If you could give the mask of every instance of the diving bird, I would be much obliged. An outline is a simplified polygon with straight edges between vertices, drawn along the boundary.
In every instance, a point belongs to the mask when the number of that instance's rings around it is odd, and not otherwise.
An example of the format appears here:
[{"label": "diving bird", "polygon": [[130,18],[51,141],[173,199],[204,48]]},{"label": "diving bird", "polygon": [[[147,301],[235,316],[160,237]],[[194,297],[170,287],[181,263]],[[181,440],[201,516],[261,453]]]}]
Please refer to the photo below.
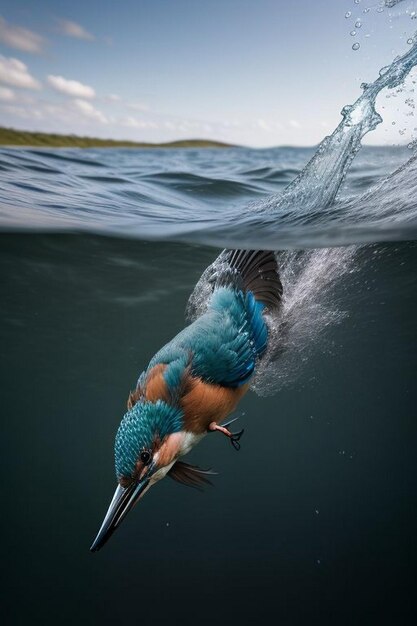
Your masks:
[{"label": "diving bird", "polygon": [[275,253],[269,251],[225,250],[219,257],[219,263],[212,265],[207,277],[210,291],[204,311],[190,324],[161,349],[151,360],[148,367],[139,377],[136,388],[129,394],[126,413],[119,426],[115,441],[115,468],[118,485],[101,527],[90,549],[95,552],[102,547],[135,504],[152,486],[167,475],[184,484],[198,486],[208,482],[207,471],[180,461],[207,433],[219,432],[228,437],[237,450],[243,430],[234,433],[228,428],[233,420],[225,421],[248,390],[250,381],[267,348],[269,335],[266,314],[279,308],[282,290]]}]

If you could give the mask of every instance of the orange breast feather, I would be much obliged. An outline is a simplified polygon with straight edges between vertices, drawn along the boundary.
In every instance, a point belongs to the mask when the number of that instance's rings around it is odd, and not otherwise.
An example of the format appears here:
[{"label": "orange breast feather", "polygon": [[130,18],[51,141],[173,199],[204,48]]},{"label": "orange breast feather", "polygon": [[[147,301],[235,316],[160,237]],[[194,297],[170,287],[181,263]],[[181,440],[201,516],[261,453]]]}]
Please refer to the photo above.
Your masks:
[{"label": "orange breast feather", "polygon": [[[249,388],[248,384],[235,388],[230,388],[203,382],[200,378],[195,378],[187,372],[182,386],[183,390],[180,399],[180,405],[184,413],[185,429],[199,435],[206,431],[210,423],[214,421],[220,423],[235,409],[239,401],[245,394]],[[163,375],[167,365],[158,363],[148,374],[144,388],[139,388],[129,394],[128,403],[129,410],[141,398],[154,402],[160,399],[168,403],[172,401],[171,396]]]},{"label": "orange breast feather", "polygon": [[236,407],[239,401],[248,390],[249,385],[247,384],[237,388],[229,388],[218,385],[206,383],[200,379],[192,378],[190,375],[184,394],[181,399],[181,403],[184,413],[185,429],[197,433],[201,433],[205,432],[212,421],[219,422],[223,421]]}]

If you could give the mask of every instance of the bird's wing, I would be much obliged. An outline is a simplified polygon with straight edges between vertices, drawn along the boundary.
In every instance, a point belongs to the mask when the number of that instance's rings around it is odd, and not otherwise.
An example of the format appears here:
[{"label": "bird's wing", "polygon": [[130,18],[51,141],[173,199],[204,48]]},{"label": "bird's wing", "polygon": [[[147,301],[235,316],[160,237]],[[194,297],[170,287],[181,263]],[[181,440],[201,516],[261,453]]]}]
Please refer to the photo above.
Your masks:
[{"label": "bird's wing", "polygon": [[177,461],[168,472],[168,476],[180,483],[201,490],[204,486],[212,484],[207,476],[213,475],[217,474],[209,469],[205,470],[197,466],[191,465],[182,461]]},{"label": "bird's wing", "polygon": [[236,292],[232,289],[224,287],[215,291],[210,304],[210,310],[195,322],[196,329],[194,333],[193,346],[192,373],[207,382],[233,387],[237,387],[247,382],[253,373],[257,359],[266,349],[268,333],[266,325],[262,315],[263,304],[256,301],[251,293]]},{"label": "bird's wing", "polygon": [[257,359],[262,355],[266,348],[268,335],[267,327],[262,314],[264,304],[256,300],[251,292],[245,292],[229,287],[219,287],[212,295],[209,310],[181,332],[155,355],[149,365],[148,372],[158,364],[167,364],[164,377],[169,388],[177,391],[183,381],[185,370],[195,378],[200,378],[205,382],[231,387],[237,387],[246,383],[253,373]]}]

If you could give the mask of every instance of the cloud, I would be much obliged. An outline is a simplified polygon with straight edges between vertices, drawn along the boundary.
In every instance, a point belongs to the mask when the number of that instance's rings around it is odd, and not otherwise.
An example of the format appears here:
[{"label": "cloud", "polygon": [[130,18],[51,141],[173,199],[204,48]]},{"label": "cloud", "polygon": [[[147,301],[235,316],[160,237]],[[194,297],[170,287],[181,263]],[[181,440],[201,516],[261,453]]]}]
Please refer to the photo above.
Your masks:
[{"label": "cloud", "polygon": [[149,111],[149,105],[145,104],[147,103],[139,102],[128,102],[127,104],[128,108],[129,108],[136,111]]},{"label": "cloud", "polygon": [[13,102],[16,98],[15,94],[12,89],[5,87],[1,87],[0,85],[0,101],[3,102]]},{"label": "cloud", "polygon": [[59,28],[59,32],[63,35],[75,38],[90,41],[92,41],[96,38],[84,28],[84,27],[77,23],[70,20],[64,19],[58,19]]},{"label": "cloud", "polygon": [[28,29],[19,26],[15,26],[7,23],[5,19],[0,16],[0,42],[8,46],[24,52],[35,53],[40,53],[44,45],[44,39],[36,33]]},{"label": "cloud", "polygon": [[44,115],[42,111],[32,106],[29,108],[23,105],[10,105],[3,105],[2,109],[12,115],[19,118],[30,121],[36,120],[40,120],[44,119]]},{"label": "cloud", "polygon": [[79,81],[66,79],[61,76],[48,75],[47,79],[50,85],[57,91],[66,95],[78,98],[95,98],[95,92],[93,88],[87,85],[82,84]]},{"label": "cloud", "polygon": [[90,119],[95,120],[101,123],[106,124],[108,123],[108,120],[103,113],[95,108],[90,102],[80,99],[74,99],[72,103],[77,112]]},{"label": "cloud", "polygon": [[154,129],[158,128],[158,124],[152,121],[140,120],[131,116],[129,116],[119,121],[121,125],[131,128],[144,129],[149,129],[153,128]]},{"label": "cloud", "polygon": [[280,130],[282,130],[282,125],[280,122],[274,121],[267,121],[261,118],[254,123],[254,127],[257,129],[259,128],[264,131],[271,133],[276,132]]},{"label": "cloud", "polygon": [[0,81],[12,86],[21,88],[32,89],[40,89],[41,86],[39,82],[29,74],[27,66],[19,60],[14,58],[8,58],[0,55]]},{"label": "cloud", "polygon": [[[24,94],[17,94],[13,101],[7,99],[7,93],[3,94],[4,88],[0,87],[0,107],[2,114],[7,113],[15,118],[19,118],[31,122],[42,122],[42,126],[37,126],[38,131],[41,127],[46,132],[86,132],[96,133],[99,126],[110,124],[112,120],[107,118],[102,112],[94,107],[91,102],[80,99],[67,99],[56,102],[50,102],[40,98],[35,99]],[[12,118],[11,125],[15,123]],[[2,95],[6,96],[3,100]]]},{"label": "cloud", "polygon": [[257,125],[263,130],[270,131],[271,129],[269,124],[263,119],[258,119],[257,121]]}]

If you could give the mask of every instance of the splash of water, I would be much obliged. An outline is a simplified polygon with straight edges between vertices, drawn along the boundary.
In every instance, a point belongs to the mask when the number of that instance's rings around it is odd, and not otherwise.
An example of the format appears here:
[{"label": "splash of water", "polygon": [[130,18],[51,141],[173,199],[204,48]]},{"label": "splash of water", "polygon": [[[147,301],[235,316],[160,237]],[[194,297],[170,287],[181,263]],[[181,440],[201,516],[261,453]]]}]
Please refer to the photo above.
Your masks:
[{"label": "splash of water", "polygon": [[[339,219],[344,210],[349,217],[356,209],[358,218],[378,202],[381,206],[380,219],[383,220],[392,204],[394,192],[398,203],[398,190],[403,182],[412,187],[412,193],[404,194],[404,204],[417,195],[417,156],[413,157],[392,175],[361,197],[334,206],[335,199],[348,169],[361,146],[362,138],[383,120],[375,109],[376,97],[385,88],[391,89],[400,85],[417,62],[417,40],[415,36],[412,48],[380,71],[379,77],[372,83],[362,85],[363,92],[353,105],[345,106],[342,111],[343,120],[331,135],[323,140],[313,157],[299,175],[281,194],[251,205],[251,211],[268,212],[280,217],[296,208],[302,220],[318,211],[323,214],[332,205],[332,215]],[[315,250],[303,252],[291,251],[277,254],[283,288],[282,306],[277,314],[268,316],[270,335],[268,350],[258,367],[252,389],[260,395],[270,395],[294,380],[329,325],[337,323],[348,313],[341,310],[334,296],[336,286],[347,272],[352,272],[352,264],[357,247],[346,247]],[[192,320],[205,310],[213,277],[224,270],[225,258],[223,252],[204,273],[196,286],[187,306],[187,316]],[[412,200],[410,215],[415,216],[416,202]]]},{"label": "splash of water", "polygon": [[379,77],[372,83],[362,85],[363,92],[354,104],[345,106],[341,112],[343,119],[333,133],[322,141],[313,157],[299,175],[284,191],[281,195],[274,195],[260,202],[251,204],[252,210],[263,211],[272,211],[278,215],[296,207],[302,216],[317,210],[323,211],[333,203],[348,169],[361,146],[362,138],[384,120],[375,110],[376,97],[385,88],[391,89],[400,85],[417,62],[417,37],[414,37],[414,44],[405,54],[396,58],[391,65],[381,69]]},{"label": "splash of water", "polygon": [[356,253],[357,247],[335,248],[299,252],[293,251],[277,254],[283,288],[283,297],[279,314],[267,318],[270,335],[267,353],[259,364],[251,387],[258,395],[267,396],[294,382],[319,344],[321,352],[331,351],[324,333],[329,326],[337,324],[347,316],[348,312],[341,309],[335,296],[335,288],[346,273],[353,272],[352,263]]},{"label": "splash of water", "polygon": [[392,8],[401,2],[405,1],[403,0],[385,0],[384,5],[385,6],[388,8]]},{"label": "splash of water", "polygon": [[[417,154],[414,154],[410,159],[390,175],[383,179],[361,196],[345,199],[334,205],[332,215],[329,216],[330,220],[337,219],[338,224],[342,224],[351,219],[351,215],[355,215],[358,224],[365,222],[370,213],[375,211],[375,207],[379,207],[377,218],[373,220],[374,225],[389,232],[389,239],[395,240],[395,231],[398,226],[398,222],[416,225],[417,197]],[[396,210],[395,215],[392,210],[394,206]]]}]

